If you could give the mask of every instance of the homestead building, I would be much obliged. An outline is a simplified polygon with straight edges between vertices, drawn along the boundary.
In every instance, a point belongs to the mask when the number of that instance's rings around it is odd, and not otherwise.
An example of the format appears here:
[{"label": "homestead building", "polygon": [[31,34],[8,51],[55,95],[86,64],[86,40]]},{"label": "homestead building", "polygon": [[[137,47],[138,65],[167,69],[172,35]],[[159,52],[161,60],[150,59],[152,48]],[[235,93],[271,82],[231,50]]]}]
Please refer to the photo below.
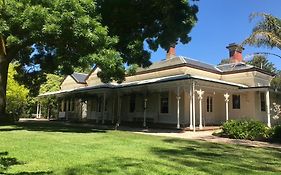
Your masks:
[{"label": "homestead building", "polygon": [[[52,95],[56,96],[59,100],[59,108],[58,119],[92,121],[102,124],[106,123],[139,122],[145,127],[150,124],[166,124],[171,125],[177,128],[186,127],[195,128],[195,126],[201,129],[205,126],[210,125],[219,125],[228,120],[249,118],[265,122],[270,127],[272,123],[270,112],[272,103],[277,101],[278,93],[270,88],[270,83],[275,75],[271,73],[243,62],[242,51],[245,49],[239,45],[233,43],[228,46],[230,62],[226,64],[215,66],[182,56],[176,56],[175,51],[173,47],[168,51],[166,59],[153,63],[149,68],[138,68],[135,75],[127,75],[125,81],[120,84],[114,82],[103,84],[96,74],[101,70],[96,66],[89,74],[74,73],[66,77],[61,84],[60,91],[43,94],[39,96],[41,98]],[[40,116],[40,108],[36,116]]]}]

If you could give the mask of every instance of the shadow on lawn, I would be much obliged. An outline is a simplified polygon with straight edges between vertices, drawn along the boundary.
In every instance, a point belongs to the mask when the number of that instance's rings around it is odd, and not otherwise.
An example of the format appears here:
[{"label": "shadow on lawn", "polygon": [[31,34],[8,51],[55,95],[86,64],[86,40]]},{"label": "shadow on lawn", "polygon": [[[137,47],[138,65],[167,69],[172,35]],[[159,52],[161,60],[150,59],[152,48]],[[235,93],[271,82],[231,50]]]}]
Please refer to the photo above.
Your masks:
[{"label": "shadow on lawn", "polygon": [[16,123],[13,127],[4,128],[0,128],[0,132],[14,131],[21,130],[34,131],[53,132],[61,132],[80,133],[104,133],[107,131],[103,129],[97,129],[92,127],[86,126],[77,125],[73,124],[58,123],[52,122],[18,122],[20,123]]},{"label": "shadow on lawn", "polygon": [[115,157],[111,157],[113,158],[104,159],[96,161],[91,164],[83,165],[76,167],[69,168],[65,170],[60,174],[69,175],[91,174],[159,174],[163,175],[168,174],[179,174],[180,172],[178,167],[169,165],[165,163],[154,160],[142,159],[135,158]]},{"label": "shadow on lawn", "polygon": [[8,156],[8,152],[0,152],[0,174],[3,175],[45,175],[52,174],[52,172],[41,171],[33,172],[27,172],[11,173],[7,173],[8,169],[12,167],[13,166],[18,165],[22,165],[26,163],[24,163],[19,161],[15,158],[14,157],[10,157]]},{"label": "shadow on lawn", "polygon": [[155,147],[151,149],[152,153],[158,156],[162,159],[175,162],[180,165],[185,166],[192,167],[198,171],[203,172],[210,174],[256,174],[257,172],[260,174],[274,173],[278,174],[281,170],[281,164],[280,160],[281,152],[273,149],[267,149],[251,148],[243,146],[231,145],[218,144],[214,143],[202,142],[197,142],[174,139],[166,139],[163,141],[170,143],[176,144],[178,146],[172,149],[159,147]]}]

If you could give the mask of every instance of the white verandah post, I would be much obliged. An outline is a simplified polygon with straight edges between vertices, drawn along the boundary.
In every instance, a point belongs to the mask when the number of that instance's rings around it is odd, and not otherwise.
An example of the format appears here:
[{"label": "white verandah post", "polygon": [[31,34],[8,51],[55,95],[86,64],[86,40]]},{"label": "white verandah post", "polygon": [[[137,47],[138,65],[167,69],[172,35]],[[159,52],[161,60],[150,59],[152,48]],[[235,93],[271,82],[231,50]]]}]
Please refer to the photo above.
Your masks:
[{"label": "white verandah post", "polygon": [[37,106],[36,117],[38,120],[39,116],[39,102],[37,102]]},{"label": "white verandah post", "polygon": [[230,95],[227,93],[225,94],[224,95],[225,99],[225,103],[226,115],[225,113],[226,117],[226,121],[230,120],[229,119],[229,99]]},{"label": "white verandah post", "polygon": [[192,123],[193,115],[193,108],[192,103],[193,105],[192,94],[192,85],[190,85],[190,90],[189,94],[190,98],[189,104],[190,110],[190,115],[189,113],[190,119],[190,129],[193,129],[193,121]]},{"label": "white verandah post", "polygon": [[147,97],[145,97],[144,102],[144,107],[143,120],[143,127],[146,127],[146,119],[147,105],[147,101],[148,101]]},{"label": "white verandah post", "polygon": [[271,123],[270,112],[270,94],[268,89],[266,92],[266,105],[267,119],[267,126],[270,127],[271,127]]},{"label": "white verandah post", "polygon": [[192,85],[192,102],[193,110],[192,108],[193,116],[193,132],[197,131],[196,130],[196,126],[195,115],[196,115],[195,110],[195,83],[193,80]]},{"label": "white verandah post", "polygon": [[197,91],[199,103],[199,129],[202,129],[203,128],[202,121],[202,101],[204,93],[205,92],[200,89],[201,90]]},{"label": "white verandah post", "polygon": [[180,90],[178,86],[177,89],[177,95],[176,100],[177,98],[177,129],[180,129],[180,101],[181,97],[180,96],[180,91],[179,93]]}]

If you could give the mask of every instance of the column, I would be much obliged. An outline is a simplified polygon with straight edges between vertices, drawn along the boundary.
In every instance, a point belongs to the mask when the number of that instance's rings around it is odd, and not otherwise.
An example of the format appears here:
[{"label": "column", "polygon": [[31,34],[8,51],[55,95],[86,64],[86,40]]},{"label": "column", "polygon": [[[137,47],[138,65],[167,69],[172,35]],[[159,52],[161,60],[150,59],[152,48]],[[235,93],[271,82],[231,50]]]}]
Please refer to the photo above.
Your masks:
[{"label": "column", "polygon": [[197,131],[196,130],[196,126],[195,115],[196,115],[195,110],[195,83],[193,80],[192,85],[192,105],[193,119],[193,132]]},{"label": "column", "polygon": [[228,121],[229,117],[229,99],[230,95],[227,93],[225,94],[224,95],[225,99],[225,103],[226,115],[226,121]]},{"label": "column", "polygon": [[145,97],[144,102],[144,109],[143,118],[144,116],[143,121],[143,127],[146,127],[146,118],[147,104],[147,97]]},{"label": "column", "polygon": [[193,129],[193,121],[192,123],[193,115],[193,108],[192,104],[193,106],[192,93],[192,85],[190,85],[190,94],[189,92],[190,98],[190,103],[189,101],[190,109],[190,115],[189,113],[190,119],[190,129]]},{"label": "column", "polygon": [[270,112],[270,94],[268,89],[266,92],[266,105],[267,119],[267,123],[268,127],[271,127],[271,123]]},{"label": "column", "polygon": [[40,102],[39,105],[39,118],[41,118],[42,108],[41,110],[42,106]]},{"label": "column", "polygon": [[122,101],[121,97],[118,93],[118,126],[120,124],[121,120],[121,112],[122,104],[121,106]]},{"label": "column", "polygon": [[39,118],[39,102],[37,102],[37,109],[36,114],[36,118]]},{"label": "column", "polygon": [[199,103],[199,129],[202,129],[203,128],[202,121],[202,101],[204,93],[205,92],[200,89],[201,90],[197,91]]},{"label": "column", "polygon": [[104,121],[105,115],[106,101],[106,95],[104,92],[103,97],[103,105],[102,118],[102,124],[104,124],[105,120]]},{"label": "column", "polygon": [[177,129],[180,129],[180,98],[181,100],[180,94],[180,90],[178,86],[177,91],[177,98],[176,96],[177,102]]},{"label": "column", "polygon": [[112,106],[112,125],[114,123],[115,113],[115,96],[113,97]]}]

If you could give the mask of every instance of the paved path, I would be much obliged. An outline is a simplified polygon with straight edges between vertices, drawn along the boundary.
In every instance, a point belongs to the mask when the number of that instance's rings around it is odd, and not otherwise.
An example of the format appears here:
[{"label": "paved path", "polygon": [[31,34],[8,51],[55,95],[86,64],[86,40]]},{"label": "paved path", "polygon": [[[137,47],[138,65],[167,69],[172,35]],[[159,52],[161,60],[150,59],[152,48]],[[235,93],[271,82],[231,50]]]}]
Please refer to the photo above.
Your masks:
[{"label": "paved path", "polygon": [[147,132],[140,132],[138,131],[134,133],[158,136],[162,136],[178,138],[191,140],[195,140],[211,142],[215,143],[234,144],[242,145],[251,147],[255,147],[272,148],[281,149],[281,144],[274,144],[266,142],[254,141],[247,140],[233,139],[225,138],[214,136],[212,135],[214,131],[201,131],[197,132],[187,131],[183,133],[169,132],[155,132],[151,131]]}]

